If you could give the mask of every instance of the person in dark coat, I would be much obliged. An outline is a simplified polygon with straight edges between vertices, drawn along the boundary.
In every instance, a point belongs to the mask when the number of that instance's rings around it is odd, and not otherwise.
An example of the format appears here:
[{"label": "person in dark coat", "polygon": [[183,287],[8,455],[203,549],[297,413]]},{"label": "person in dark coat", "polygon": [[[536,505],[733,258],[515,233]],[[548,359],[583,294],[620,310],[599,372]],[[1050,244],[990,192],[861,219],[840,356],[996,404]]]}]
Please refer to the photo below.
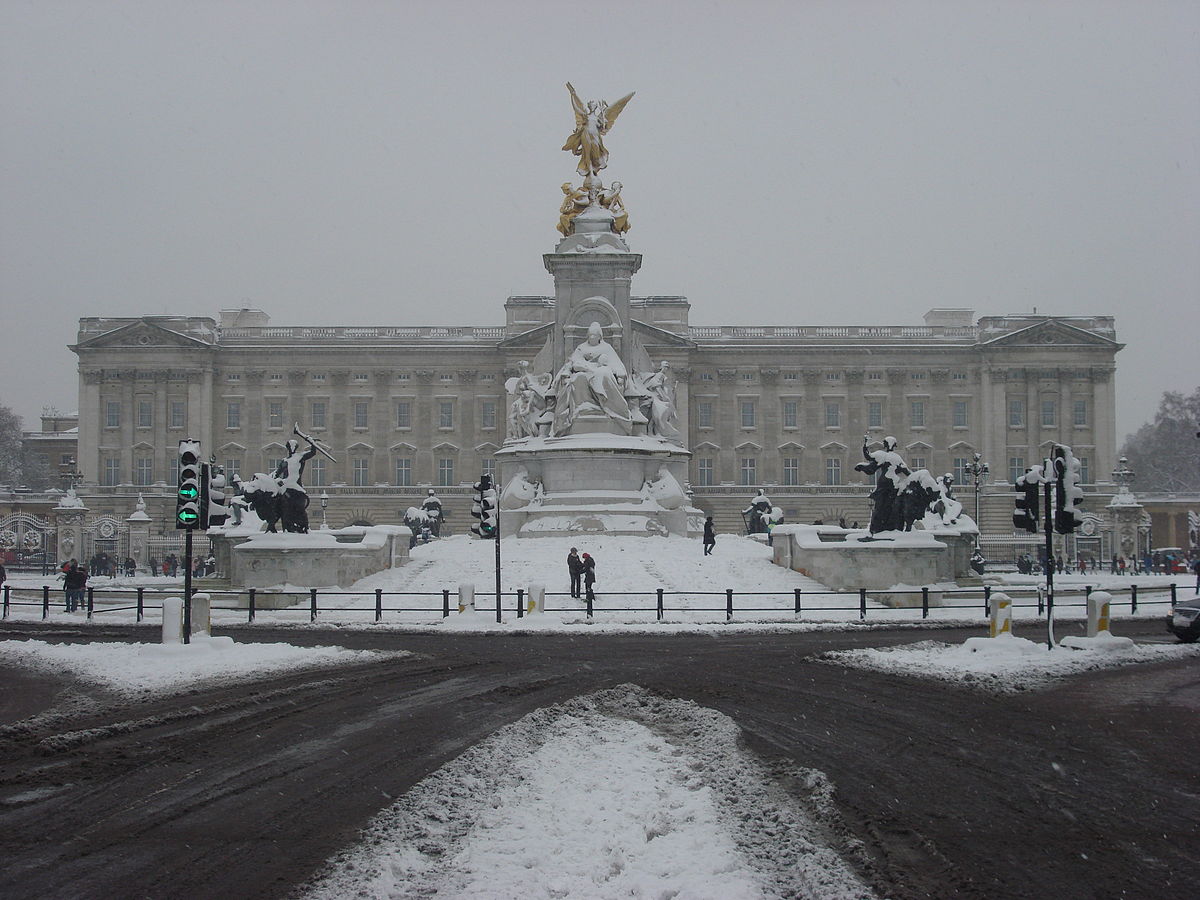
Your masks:
[{"label": "person in dark coat", "polygon": [[586,552],[582,554],[582,564],[583,578],[587,600],[595,600],[594,590],[594,586],[596,579],[595,571],[596,567],[595,560]]},{"label": "person in dark coat", "polygon": [[570,595],[574,598],[581,598],[581,581],[583,570],[583,563],[578,554],[577,548],[571,547],[567,558],[567,562],[570,578]]},{"label": "person in dark coat", "polygon": [[703,529],[703,539],[704,555],[711,555],[713,547],[715,546],[715,530],[712,516],[709,516],[705,521]]}]

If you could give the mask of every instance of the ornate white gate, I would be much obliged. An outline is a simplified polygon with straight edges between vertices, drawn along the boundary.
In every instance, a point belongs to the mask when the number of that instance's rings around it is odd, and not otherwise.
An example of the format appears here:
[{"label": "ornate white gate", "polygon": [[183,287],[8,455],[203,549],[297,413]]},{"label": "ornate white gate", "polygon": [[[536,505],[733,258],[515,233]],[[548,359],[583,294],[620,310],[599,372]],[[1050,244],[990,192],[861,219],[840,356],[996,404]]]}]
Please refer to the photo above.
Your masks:
[{"label": "ornate white gate", "polygon": [[13,513],[0,519],[0,552],[6,566],[28,566],[41,568],[43,564],[54,565],[55,529],[49,520],[27,513]]}]

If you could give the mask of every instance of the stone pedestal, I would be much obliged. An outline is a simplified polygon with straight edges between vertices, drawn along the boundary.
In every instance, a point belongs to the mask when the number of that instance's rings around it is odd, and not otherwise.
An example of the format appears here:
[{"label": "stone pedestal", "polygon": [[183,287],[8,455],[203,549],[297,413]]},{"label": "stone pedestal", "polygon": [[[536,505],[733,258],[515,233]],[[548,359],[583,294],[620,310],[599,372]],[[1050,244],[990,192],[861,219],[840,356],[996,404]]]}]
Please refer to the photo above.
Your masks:
[{"label": "stone pedestal", "polygon": [[[940,570],[949,552],[947,547],[928,532],[884,533],[877,540],[863,541],[854,538],[862,532],[849,532],[849,540],[822,540],[822,526],[775,526],[772,534],[773,544],[785,539],[790,542],[790,567],[834,590],[854,590],[864,588],[874,592],[902,585],[917,587],[941,581]],[[918,596],[915,605],[921,605]]]},{"label": "stone pedestal", "polygon": [[148,571],[149,567],[149,539],[152,520],[144,511],[138,510],[126,519],[129,536],[129,555],[135,562],[139,570]]}]

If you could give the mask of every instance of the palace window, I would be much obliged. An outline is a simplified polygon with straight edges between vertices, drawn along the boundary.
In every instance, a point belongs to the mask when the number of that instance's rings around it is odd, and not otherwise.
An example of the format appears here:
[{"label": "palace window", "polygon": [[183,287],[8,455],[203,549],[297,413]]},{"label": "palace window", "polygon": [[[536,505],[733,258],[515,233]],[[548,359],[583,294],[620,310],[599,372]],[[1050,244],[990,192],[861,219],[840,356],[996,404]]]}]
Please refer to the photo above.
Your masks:
[{"label": "palace window", "polygon": [[411,406],[410,401],[405,400],[403,401],[398,401],[396,405],[396,428],[407,429],[411,427]]},{"label": "palace window", "polygon": [[1022,398],[1010,398],[1008,405],[1008,419],[1010,427],[1024,427],[1025,421],[1025,400]]},{"label": "palace window", "polygon": [[359,487],[367,486],[370,484],[369,469],[369,458],[354,458],[352,461],[352,482],[354,486]]},{"label": "palace window", "polygon": [[311,426],[314,428],[326,428],[326,405],[325,401],[315,401],[311,403]]},{"label": "palace window", "polygon": [[440,458],[438,462],[438,486],[451,486],[455,484],[454,479],[454,458]]},{"label": "palace window", "polygon": [[312,382],[325,382],[327,376],[323,373],[314,373],[311,377]]},{"label": "palace window", "polygon": [[233,480],[235,476],[240,476],[241,466],[241,458],[226,458],[224,461],[224,470],[227,485],[232,489]]},{"label": "palace window", "polygon": [[785,400],[782,405],[783,413],[783,427],[788,428],[798,428],[798,413],[799,405],[798,401],[792,400]]},{"label": "palace window", "polygon": [[757,462],[755,457],[744,457],[740,459],[740,484],[744,486],[753,485],[757,484]]},{"label": "palace window", "polygon": [[240,412],[241,406],[240,402],[235,401],[227,402],[227,429],[236,429],[240,428]]},{"label": "palace window", "polygon": [[482,401],[481,406],[481,412],[480,416],[482,429],[489,430],[496,428],[496,403],[493,401]]},{"label": "palace window", "polygon": [[755,405],[753,401],[749,400],[744,400],[740,402],[740,408],[741,428],[755,428]]},{"label": "palace window", "polygon": [[481,474],[489,477],[494,480],[496,473],[496,466],[494,458],[484,458],[481,462]]},{"label": "palace window", "polygon": [[1076,426],[1086,426],[1088,423],[1088,405],[1086,400],[1075,400],[1073,403],[1073,424]]},{"label": "palace window", "polygon": [[879,371],[869,371],[866,376],[867,380],[874,381],[883,381],[883,373]]},{"label": "palace window", "polygon": [[316,487],[323,487],[327,485],[327,469],[326,460],[320,457],[316,457],[308,461],[305,476],[311,486]]},{"label": "palace window", "polygon": [[711,401],[699,401],[697,404],[697,426],[700,428],[713,428],[713,405]]},{"label": "palace window", "polygon": [[910,401],[910,425],[914,428],[921,428],[925,426],[925,405],[924,401]]},{"label": "palace window", "polygon": [[180,463],[177,455],[171,455],[169,467],[169,479],[168,484],[173,485],[178,485],[179,479]]},{"label": "palace window", "polygon": [[109,428],[116,428],[120,426],[120,401],[107,401],[105,406],[106,412],[105,425]]},{"label": "palace window", "polygon": [[867,401],[867,424],[869,428],[883,428],[883,405],[882,401]]},{"label": "palace window", "polygon": [[170,427],[173,429],[186,428],[186,403],[183,401],[170,401]]},{"label": "palace window", "polygon": [[1047,427],[1051,427],[1057,425],[1057,404],[1055,400],[1043,400],[1041,404],[1041,425]]},{"label": "palace window", "polygon": [[140,457],[134,460],[133,484],[137,486],[150,486],[153,482],[153,458]]},{"label": "palace window", "polygon": [[1079,484],[1091,484],[1089,458],[1081,456],[1076,458],[1080,464],[1079,473]]},{"label": "palace window", "polygon": [[795,486],[800,484],[800,459],[797,457],[785,457],[783,460],[783,484],[786,486]]},{"label": "palace window", "polygon": [[970,464],[970,459],[958,457],[953,459],[953,473],[956,484],[963,485],[967,485],[970,478],[968,468]]},{"label": "palace window", "polygon": [[369,412],[369,402],[365,401],[356,401],[354,404],[354,428],[359,429],[364,429],[368,428]]},{"label": "palace window", "polygon": [[969,423],[968,418],[968,402],[965,400],[954,400],[952,408],[952,421],[953,427],[967,427]]},{"label": "palace window", "polygon": [[1009,476],[1008,477],[1009,482],[1016,484],[1017,479],[1024,475],[1026,470],[1024,457],[1014,456],[1008,459]]},{"label": "palace window", "polygon": [[453,401],[440,401],[438,405],[439,409],[439,427],[445,429],[454,427],[454,405]]},{"label": "palace window", "polygon": [[842,376],[841,372],[826,372],[824,376],[826,382],[836,382],[841,380]]},{"label": "palace window", "polygon": [[840,427],[840,404],[835,402],[827,402],[825,405],[825,427],[832,428]]},{"label": "palace window", "polygon": [[153,428],[153,401],[143,400],[138,402],[138,428]]},{"label": "palace window", "polygon": [[398,486],[410,486],[413,484],[412,473],[412,460],[409,458],[397,458],[395,461],[395,484]]},{"label": "palace window", "polygon": [[910,373],[910,377],[912,381],[923,381],[927,379],[927,373],[923,371],[918,371]]},{"label": "palace window", "polygon": [[910,457],[909,466],[910,471],[915,471],[927,468],[927,461],[925,457],[921,456]]},{"label": "palace window", "polygon": [[355,373],[353,377],[355,382],[363,383],[368,381],[368,375],[365,373]]},{"label": "palace window", "polygon": [[795,372],[784,372],[783,375],[783,380],[788,381],[794,381],[798,380],[798,374]]},{"label": "palace window", "polygon": [[103,480],[103,484],[107,486],[113,486],[119,483],[120,461],[118,458],[106,458],[104,461]]},{"label": "palace window", "polygon": [[449,373],[441,373],[439,376],[439,380],[442,382],[451,382],[453,379],[453,375]]},{"label": "palace window", "polygon": [[284,406],[282,402],[276,401],[268,402],[268,428],[283,428],[283,412]]},{"label": "palace window", "polygon": [[713,461],[711,458],[699,458],[697,464],[698,484],[701,486],[710,486],[714,484]]},{"label": "palace window", "polygon": [[839,458],[826,458],[825,463],[825,481],[826,485],[842,485],[842,460]]}]

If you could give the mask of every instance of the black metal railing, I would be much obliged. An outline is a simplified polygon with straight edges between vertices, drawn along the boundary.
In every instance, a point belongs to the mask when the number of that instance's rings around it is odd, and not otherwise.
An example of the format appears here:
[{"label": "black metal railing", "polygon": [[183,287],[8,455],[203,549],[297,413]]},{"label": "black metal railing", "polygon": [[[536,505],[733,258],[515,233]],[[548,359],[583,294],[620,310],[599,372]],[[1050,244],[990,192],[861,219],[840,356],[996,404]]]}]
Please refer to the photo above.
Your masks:
[{"label": "black metal railing", "polygon": [[[606,592],[576,599],[567,592],[546,592],[543,610],[552,613],[582,613],[590,620],[612,613],[640,613],[661,622],[671,614],[715,613],[727,622],[747,614],[774,614],[792,622],[804,616],[818,622],[824,612],[857,612],[860,622],[871,616],[898,618],[918,612],[927,620],[932,609],[966,611],[976,609],[985,619],[990,613],[990,600],[994,587],[981,588],[874,590],[863,588],[843,591],[795,588],[790,591],[670,590],[660,587],[637,591]],[[274,613],[306,614],[312,623],[322,614],[373,617],[373,622],[383,622],[388,614],[431,614],[430,619],[448,618],[459,603],[458,590],[416,592],[375,589],[371,592],[311,588],[297,591],[249,589],[225,590],[200,588],[193,592],[208,594],[212,612],[241,612],[251,624],[265,608]],[[163,598],[181,596],[182,589],[143,588],[86,588],[81,610],[89,621],[97,615],[134,611],[140,623],[148,611],[161,611]],[[1178,585],[1130,585],[1105,590],[1114,597],[1110,610],[1115,614],[1127,605],[1132,616],[1143,606],[1176,607]],[[42,619],[48,619],[53,608],[66,606],[62,588],[3,586],[1,615],[7,620],[15,608],[39,607]],[[476,593],[475,610],[495,613],[498,623],[507,612],[520,619],[526,615],[526,589],[502,592],[498,600],[494,592]],[[1043,589],[1006,588],[1013,610],[1036,608],[1038,616],[1046,614],[1049,601]],[[1096,586],[1073,586],[1056,590],[1052,609],[1087,608],[1087,599]],[[373,594],[373,605],[337,605],[337,597],[367,598]],[[892,599],[912,597],[911,604],[891,606],[874,601],[882,595]],[[973,602],[942,605],[934,594]],[[670,598],[699,598],[701,603],[669,603]],[[776,598],[774,605],[760,598]]]}]

